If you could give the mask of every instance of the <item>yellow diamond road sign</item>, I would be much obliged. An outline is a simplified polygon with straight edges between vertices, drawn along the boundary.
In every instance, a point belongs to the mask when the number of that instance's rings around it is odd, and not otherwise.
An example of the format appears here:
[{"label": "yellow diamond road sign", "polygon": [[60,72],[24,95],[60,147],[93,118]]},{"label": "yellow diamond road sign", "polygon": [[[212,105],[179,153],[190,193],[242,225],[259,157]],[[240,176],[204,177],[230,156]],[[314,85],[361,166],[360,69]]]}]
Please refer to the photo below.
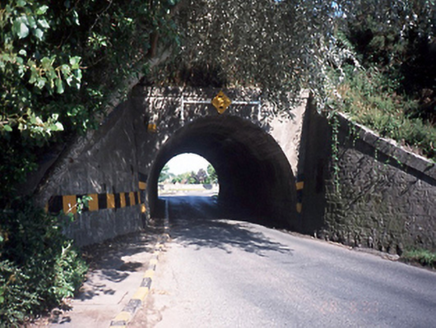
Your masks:
[{"label": "yellow diamond road sign", "polygon": [[213,98],[212,102],[213,106],[217,109],[218,113],[220,114],[224,113],[231,103],[231,100],[221,91]]}]

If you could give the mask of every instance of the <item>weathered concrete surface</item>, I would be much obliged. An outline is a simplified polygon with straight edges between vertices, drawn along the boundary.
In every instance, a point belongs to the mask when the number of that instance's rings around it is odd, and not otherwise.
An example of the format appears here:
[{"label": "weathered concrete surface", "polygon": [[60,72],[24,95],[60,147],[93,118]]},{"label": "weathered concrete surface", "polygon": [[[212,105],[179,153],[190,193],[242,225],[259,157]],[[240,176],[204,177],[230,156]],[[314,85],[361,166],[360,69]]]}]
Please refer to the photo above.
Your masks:
[{"label": "weathered concrete surface", "polygon": [[308,142],[305,170],[306,182],[304,190],[304,229],[306,233],[315,233],[324,238],[353,245],[373,248],[392,253],[401,253],[406,247],[417,247],[436,251],[436,174],[436,164],[396,146],[394,142],[381,138],[368,129],[352,123],[343,115],[337,116],[338,134],[338,151],[332,155],[331,140],[332,133],[326,119],[311,111],[307,133],[313,136]]},{"label": "weathered concrete surface", "polygon": [[277,116],[273,117],[269,125],[269,132],[280,146],[289,162],[291,166],[294,176],[298,176],[298,166],[301,159],[300,154],[304,152],[305,145],[301,144],[302,140],[303,121],[304,115],[307,109],[309,93],[305,91],[300,96],[301,101],[291,112],[291,118],[289,115]]},{"label": "weathered concrete surface", "polygon": [[[80,195],[104,193],[109,194],[124,192],[138,192],[138,165],[134,140],[135,136],[135,128],[131,110],[127,104],[125,104],[112,113],[103,126],[94,134],[75,159],[71,159],[66,172],[63,176],[61,182],[53,192],[54,195]],[[139,230],[141,226],[141,217],[140,204],[135,206],[113,209],[103,209],[93,212],[84,212],[75,216],[74,222],[66,227],[65,232],[68,236],[74,238],[76,244],[81,246],[102,241],[120,235]]]}]

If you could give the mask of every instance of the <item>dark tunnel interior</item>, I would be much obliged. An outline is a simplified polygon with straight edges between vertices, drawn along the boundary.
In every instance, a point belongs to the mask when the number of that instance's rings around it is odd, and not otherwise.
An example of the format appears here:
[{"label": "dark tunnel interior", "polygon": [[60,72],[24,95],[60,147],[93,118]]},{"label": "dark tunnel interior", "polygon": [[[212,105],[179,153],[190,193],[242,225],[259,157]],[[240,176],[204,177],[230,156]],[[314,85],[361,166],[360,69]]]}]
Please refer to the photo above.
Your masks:
[{"label": "dark tunnel interior", "polygon": [[292,229],[296,229],[296,213],[295,206],[296,202],[295,181],[289,162],[279,145],[268,133],[249,121],[233,116],[224,115],[220,116],[199,118],[187,124],[171,136],[159,151],[151,169],[147,185],[148,202],[150,207],[150,213],[152,217],[156,216],[158,204],[158,177],[163,166],[173,157],[183,153],[194,153],[203,157],[212,164],[218,174],[220,187],[218,201],[234,207],[243,208],[250,217],[243,218],[271,226]]}]

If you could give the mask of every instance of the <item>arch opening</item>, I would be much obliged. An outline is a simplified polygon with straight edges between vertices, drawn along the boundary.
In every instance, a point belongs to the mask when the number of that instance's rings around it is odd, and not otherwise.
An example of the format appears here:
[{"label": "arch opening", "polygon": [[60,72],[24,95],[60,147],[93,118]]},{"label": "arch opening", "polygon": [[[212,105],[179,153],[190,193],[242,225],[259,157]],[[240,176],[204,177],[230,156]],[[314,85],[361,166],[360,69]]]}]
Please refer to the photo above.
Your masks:
[{"label": "arch opening", "polygon": [[158,217],[158,180],[161,170],[168,161],[175,156],[184,153],[194,153],[201,156],[211,163],[219,177],[219,183],[220,187],[218,197],[219,202],[237,208],[244,208],[249,215],[243,219],[272,226],[293,229],[297,229],[296,201],[295,180],[289,163],[284,153],[273,137],[256,125],[249,121],[238,117],[227,115],[209,117],[201,117],[179,129],[169,138],[159,151],[152,166],[148,181],[147,193],[151,216]]},{"label": "arch opening", "polygon": [[171,158],[164,166],[160,172],[158,183],[158,197],[173,195],[180,195],[191,196],[195,195],[216,196],[219,191],[218,176],[214,167],[203,157],[194,153],[182,153]]}]

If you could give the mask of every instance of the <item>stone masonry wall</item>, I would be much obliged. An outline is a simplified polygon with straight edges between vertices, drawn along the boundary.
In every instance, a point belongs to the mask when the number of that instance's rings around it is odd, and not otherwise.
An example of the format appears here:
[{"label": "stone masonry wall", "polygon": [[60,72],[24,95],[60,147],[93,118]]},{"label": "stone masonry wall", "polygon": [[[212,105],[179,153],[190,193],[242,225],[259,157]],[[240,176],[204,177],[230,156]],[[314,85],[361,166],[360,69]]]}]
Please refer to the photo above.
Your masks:
[{"label": "stone masonry wall", "polygon": [[[344,115],[337,115],[338,131],[338,152],[331,155],[331,129],[325,118],[312,112],[311,117],[317,122],[318,134],[317,155],[312,154],[307,167],[313,173],[312,180],[316,180],[317,171],[324,171],[322,190],[318,190],[318,198],[314,198],[316,182],[305,186],[308,201],[316,199],[323,209],[323,219],[318,218],[319,226],[312,226],[313,232],[324,238],[355,246],[372,248],[382,251],[401,254],[405,248],[423,248],[436,251],[436,165],[428,160],[398,147],[395,142],[381,138],[368,129],[353,123]],[[320,132],[329,138],[328,146],[319,144]],[[324,203],[321,203],[320,197],[324,197]],[[325,152],[318,152],[321,147]],[[335,175],[335,166],[338,170]],[[317,222],[316,218],[310,220]],[[324,163],[320,169],[320,163]],[[306,207],[310,205],[306,202]]]},{"label": "stone masonry wall", "polygon": [[93,136],[81,153],[75,158],[71,159],[67,170],[48,204],[48,208],[56,208],[56,199],[65,213],[65,197],[72,197],[71,205],[75,205],[76,199],[82,195],[92,195],[92,205],[81,213],[74,214],[74,219],[65,229],[66,235],[74,239],[76,244],[80,246],[96,243],[124,234],[139,230],[143,224],[142,207],[143,202],[139,186],[138,165],[136,147],[134,114],[131,107],[127,101],[115,110],[102,126]]}]

